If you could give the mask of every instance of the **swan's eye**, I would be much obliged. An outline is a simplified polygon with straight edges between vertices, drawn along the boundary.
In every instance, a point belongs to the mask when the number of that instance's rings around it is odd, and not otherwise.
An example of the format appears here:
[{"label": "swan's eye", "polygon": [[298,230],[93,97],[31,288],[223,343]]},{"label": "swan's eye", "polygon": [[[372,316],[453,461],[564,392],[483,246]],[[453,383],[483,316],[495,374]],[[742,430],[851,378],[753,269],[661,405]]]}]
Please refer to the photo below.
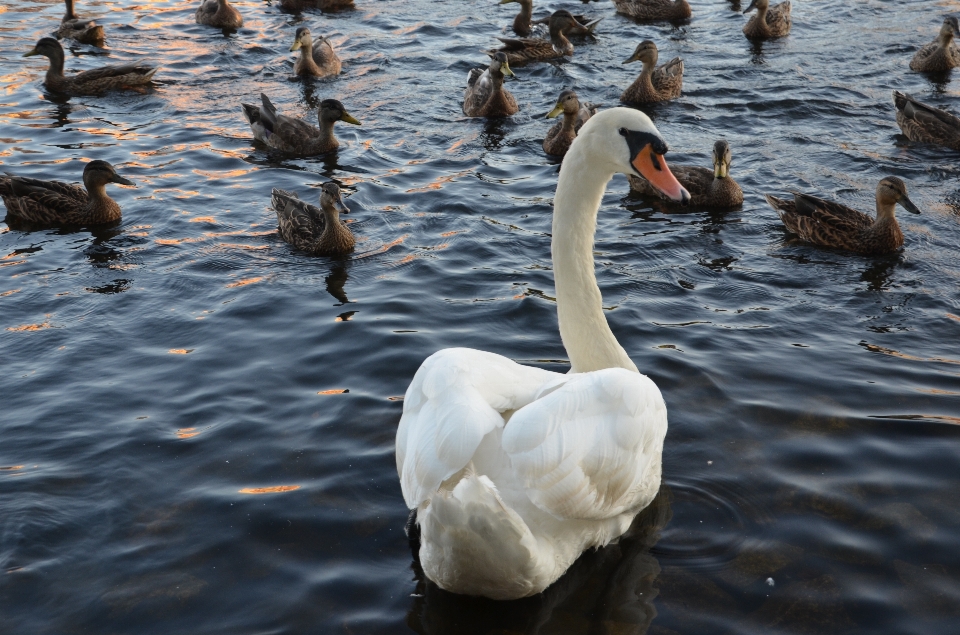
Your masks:
[{"label": "swan's eye", "polygon": [[620,127],[618,131],[620,135],[626,137],[628,133],[627,129],[623,127]]}]

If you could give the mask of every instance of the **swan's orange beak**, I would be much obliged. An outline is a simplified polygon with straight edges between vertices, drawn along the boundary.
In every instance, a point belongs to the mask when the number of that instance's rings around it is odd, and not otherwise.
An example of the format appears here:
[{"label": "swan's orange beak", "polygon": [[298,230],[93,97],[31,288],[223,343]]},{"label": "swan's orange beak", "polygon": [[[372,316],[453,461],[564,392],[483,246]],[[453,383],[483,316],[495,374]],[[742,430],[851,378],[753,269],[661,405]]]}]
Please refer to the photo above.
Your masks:
[{"label": "swan's orange beak", "polygon": [[668,167],[663,155],[653,151],[651,145],[647,144],[632,160],[633,167],[656,188],[673,201],[687,205],[691,198],[689,193],[677,180]]}]

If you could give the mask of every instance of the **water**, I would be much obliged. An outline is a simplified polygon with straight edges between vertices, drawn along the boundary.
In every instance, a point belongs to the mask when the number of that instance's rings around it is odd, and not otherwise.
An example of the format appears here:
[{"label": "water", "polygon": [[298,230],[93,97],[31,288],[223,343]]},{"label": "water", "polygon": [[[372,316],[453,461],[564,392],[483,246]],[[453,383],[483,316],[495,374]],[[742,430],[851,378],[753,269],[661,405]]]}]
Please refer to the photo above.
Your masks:
[{"label": "water", "polygon": [[[568,63],[521,67],[509,85],[522,109],[509,121],[468,120],[459,113],[464,80],[516,11],[487,0],[439,3],[359,0],[356,11],[302,16],[315,33],[328,33],[345,61],[341,78],[305,84],[289,80],[296,19],[263,2],[238,2],[247,25],[233,36],[193,24],[193,2],[92,2],[77,7],[107,24],[107,49],[78,46],[68,53],[68,70],[144,58],[162,65],[154,91],[64,100],[43,94],[44,59],[18,57],[59,23],[59,3],[3,0],[0,6],[0,159],[3,171],[79,181],[84,160],[107,159],[138,187],[111,189],[125,211],[119,226],[91,231],[0,231],[0,391],[0,633],[645,633],[954,633],[960,612],[960,425],[959,199],[957,153],[907,143],[895,126],[891,90],[901,89],[932,103],[957,106],[957,76],[930,79],[907,70],[913,51],[934,37],[951,2],[794,2],[794,32],[785,40],[754,46],[744,39],[735,2],[696,2],[689,25],[639,25],[614,15],[612,4],[554,3],[604,16],[596,43],[582,44]],[[662,493],[619,544],[585,556],[544,596],[506,604],[449,595],[420,580],[402,530],[407,515],[395,473],[393,440],[406,386],[423,358],[441,347],[466,344],[562,372],[567,366],[557,331],[549,250],[550,213],[558,166],[541,153],[544,116],[563,87],[611,107],[639,68],[620,64],[643,37],[656,40],[663,61],[680,54],[686,62],[684,96],[648,110],[671,147],[670,162],[707,164],[714,139],[728,138],[746,203],[729,212],[671,208],[628,195],[624,177],[614,178],[602,205],[596,249],[597,273],[612,328],[642,371],[658,383],[670,410]],[[814,249],[791,241],[761,195],[802,188],[870,210],[876,181],[889,173],[904,177],[923,216],[900,215],[907,241],[902,254],[873,258]],[[308,257],[279,240],[268,194],[277,186],[314,200],[329,177],[341,182],[360,243],[349,260]],[[364,126],[337,126],[344,147],[333,158],[285,159],[254,145],[239,106],[263,91],[286,113],[311,118],[320,99],[336,96]]]}]

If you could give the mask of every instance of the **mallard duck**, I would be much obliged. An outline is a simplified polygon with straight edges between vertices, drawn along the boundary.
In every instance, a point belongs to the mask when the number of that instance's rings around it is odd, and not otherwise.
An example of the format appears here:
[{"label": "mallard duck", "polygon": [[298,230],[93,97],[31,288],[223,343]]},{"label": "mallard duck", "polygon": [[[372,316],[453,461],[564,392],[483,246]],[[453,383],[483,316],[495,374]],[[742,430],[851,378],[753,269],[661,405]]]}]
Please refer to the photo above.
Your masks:
[{"label": "mallard duck", "polygon": [[[741,188],[729,174],[729,167],[731,163],[731,153],[729,143],[724,140],[716,140],[713,149],[713,170],[697,166],[671,166],[671,170],[683,187],[687,189],[691,197],[689,204],[704,207],[734,207],[743,203],[743,194]],[[631,189],[647,196],[654,196],[668,200],[660,190],[650,184],[643,176],[629,175],[628,178]]]},{"label": "mallard duck", "polygon": [[279,233],[282,239],[300,249],[316,255],[341,255],[349,252],[354,248],[355,239],[350,229],[339,219],[339,215],[350,212],[342,200],[339,186],[334,181],[322,184],[320,199],[320,209],[299,199],[297,194],[278,189],[272,189],[272,205],[277,215]]},{"label": "mallard duck", "polygon": [[7,209],[8,216],[27,223],[42,225],[93,225],[118,221],[122,215],[120,206],[106,194],[105,187],[109,182],[133,186],[133,182],[118,175],[112,165],[103,160],[92,160],[84,166],[83,181],[85,188],[57,181],[50,181],[10,175],[0,177],[0,194]]},{"label": "mallard duck", "polygon": [[640,20],[684,20],[690,18],[692,14],[691,7],[686,0],[614,0],[616,12]]},{"label": "mallard duck", "polygon": [[24,57],[39,55],[47,57],[50,61],[44,83],[50,90],[72,95],[90,95],[102,93],[111,90],[138,87],[149,83],[158,68],[144,65],[139,62],[120,65],[107,66],[78,73],[68,77],[64,75],[64,51],[59,42],[52,38],[46,37],[40,39],[32,50],[26,53]]},{"label": "mallard duck", "polygon": [[531,38],[514,39],[497,37],[504,45],[498,49],[483,51],[490,55],[502,52],[506,55],[509,64],[517,65],[534,61],[550,60],[573,55],[574,48],[563,32],[577,24],[570,12],[565,10],[557,10],[550,17],[549,28],[550,40]]},{"label": "mallard duck", "polygon": [[468,76],[468,85],[465,91],[462,109],[464,114],[470,117],[501,117],[510,116],[518,112],[519,108],[513,95],[503,87],[504,75],[515,76],[509,65],[506,54],[499,52],[491,55],[491,60],[487,69],[475,68],[471,70]]},{"label": "mallard duck", "polygon": [[896,120],[904,135],[912,141],[942,145],[955,150],[960,150],[960,118],[942,109],[921,103],[908,95],[897,91],[893,92],[896,110]]},{"label": "mallard duck", "polygon": [[255,139],[275,149],[292,154],[309,155],[323,154],[334,150],[340,145],[334,134],[334,125],[338,120],[355,125],[362,124],[347,112],[340,101],[333,99],[322,100],[318,113],[319,129],[299,119],[279,114],[267,96],[261,92],[261,107],[241,103],[245,115],[251,126]]},{"label": "mallard duck", "polygon": [[751,17],[742,30],[745,36],[750,39],[756,40],[771,39],[785,36],[789,33],[791,26],[791,5],[789,0],[770,7],[769,0],[753,0],[744,12],[745,14],[756,8],[757,14]]},{"label": "mallard duck", "polygon": [[563,113],[563,119],[555,124],[548,132],[543,142],[542,147],[547,154],[558,156],[564,156],[575,138],[582,125],[599,110],[599,105],[579,102],[577,94],[572,90],[564,90],[560,94],[554,108],[547,114],[545,118],[554,118]]},{"label": "mallard duck", "polygon": [[[520,11],[514,19],[512,27],[513,32],[522,37],[527,37],[534,33],[534,26],[549,25],[549,17],[536,20],[532,20],[533,0],[500,0],[499,5],[517,2],[521,6]],[[568,36],[581,36],[592,35],[597,25],[602,18],[591,21],[581,15],[573,15],[574,21],[578,24],[569,26],[565,33]]]},{"label": "mallard duck", "polygon": [[242,16],[238,10],[229,4],[227,0],[201,0],[201,5],[197,8],[195,16],[196,22],[195,23],[225,29],[237,29],[243,26],[243,20]]},{"label": "mallard duck", "polygon": [[105,37],[103,27],[96,24],[95,20],[91,19],[85,20],[80,20],[74,10],[74,0],[65,0],[66,12],[57,31],[58,38],[68,38],[81,43],[92,44],[101,44]]},{"label": "mallard duck", "polygon": [[626,64],[636,61],[641,61],[643,65],[642,71],[637,78],[621,95],[621,101],[630,104],[639,104],[663,101],[676,98],[680,96],[682,89],[684,65],[680,58],[676,57],[660,67],[656,67],[659,53],[656,44],[650,40],[644,40],[637,47],[632,55],[622,62]]},{"label": "mallard duck", "polygon": [[317,9],[323,11],[335,11],[352,8],[354,3],[353,0],[280,0],[279,5],[282,11],[298,13],[305,9]]},{"label": "mallard duck", "polygon": [[905,183],[897,177],[889,176],[880,181],[876,190],[876,200],[877,216],[875,220],[868,215],[838,203],[795,192],[793,202],[766,195],[767,202],[776,210],[787,229],[805,241],[821,246],[843,249],[863,254],[880,254],[892,252],[903,246],[903,235],[895,216],[895,207],[898,203],[911,213],[920,214],[920,210],[908,198]]},{"label": "mallard duck", "polygon": [[941,72],[960,66],[960,53],[954,41],[955,35],[960,35],[960,24],[956,17],[951,16],[944,19],[944,20],[937,38],[923,47],[915,54],[910,63],[910,70],[921,72]]},{"label": "mallard duck", "polygon": [[294,43],[289,50],[301,52],[294,66],[294,74],[301,76],[325,77],[338,74],[341,70],[341,61],[334,50],[329,40],[325,37],[320,37],[315,43],[312,39],[311,33],[308,27],[300,27],[296,30]]}]

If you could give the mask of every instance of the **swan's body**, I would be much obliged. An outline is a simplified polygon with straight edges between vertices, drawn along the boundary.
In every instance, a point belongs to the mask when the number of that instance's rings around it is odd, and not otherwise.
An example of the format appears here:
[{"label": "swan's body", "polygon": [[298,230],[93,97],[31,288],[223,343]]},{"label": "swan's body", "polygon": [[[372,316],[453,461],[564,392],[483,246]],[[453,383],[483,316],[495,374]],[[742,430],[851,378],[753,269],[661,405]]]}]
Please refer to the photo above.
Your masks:
[{"label": "swan's body", "polygon": [[560,333],[572,366],[568,375],[520,365],[500,355],[468,349],[444,349],[424,361],[407,390],[397,436],[397,463],[405,502],[416,511],[420,532],[420,562],[427,577],[448,591],[497,599],[514,599],[539,593],[559,578],[584,550],[609,544],[627,529],[634,515],[653,500],[660,486],[662,448],[667,426],[666,408],[657,386],[637,369],[608,326],[594,273],[593,248],[597,212],[608,181],[616,173],[642,173],[678,201],[690,199],[662,159],[667,146],[648,118],[636,110],[617,108],[598,113],[585,123],[562,164],[555,200],[552,249]]}]

